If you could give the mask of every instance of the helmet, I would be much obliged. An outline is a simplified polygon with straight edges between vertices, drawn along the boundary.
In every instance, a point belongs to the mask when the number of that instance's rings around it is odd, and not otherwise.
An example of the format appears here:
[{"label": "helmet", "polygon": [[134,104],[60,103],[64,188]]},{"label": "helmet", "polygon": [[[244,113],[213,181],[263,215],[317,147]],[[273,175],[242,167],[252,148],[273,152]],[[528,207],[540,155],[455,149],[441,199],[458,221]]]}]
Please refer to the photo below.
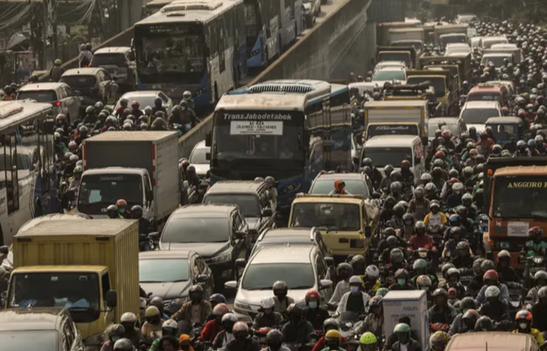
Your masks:
[{"label": "helmet", "polygon": [[473,263],[473,270],[475,274],[480,274],[482,271],[482,263],[483,263],[485,259],[480,257],[476,259],[475,260]]},{"label": "helmet", "polygon": [[287,308],[287,314],[288,314],[290,318],[295,318],[293,317],[300,318],[303,316],[304,312],[304,311],[300,305],[299,304],[291,303]]},{"label": "helmet", "polygon": [[495,328],[494,327],[492,320],[487,316],[481,316],[476,322],[475,327],[475,331],[478,332],[487,331],[491,331]]},{"label": "helmet", "polygon": [[247,323],[241,321],[234,323],[233,329],[232,331],[234,335],[247,335],[249,329]]},{"label": "helmet", "polygon": [[117,218],[118,216],[118,207],[115,205],[109,205],[107,208],[107,214],[109,218]]},{"label": "helmet", "polygon": [[114,351],[132,351],[134,350],[132,342],[128,339],[126,338],[122,338],[115,342],[113,348]]},{"label": "helmet", "polygon": [[362,345],[371,345],[376,346],[377,342],[377,339],[375,335],[371,332],[366,332],[362,334],[359,340],[359,343]]},{"label": "helmet", "polygon": [[120,324],[111,324],[106,330],[106,335],[107,333],[108,337],[117,336],[123,336],[125,332],[125,328]]},{"label": "helmet", "polygon": [[423,259],[419,258],[421,259],[416,259],[413,264],[413,270],[417,272],[422,272],[426,270],[427,270],[427,262]]},{"label": "helmet", "polygon": [[79,166],[76,166],[73,171],[74,174],[79,174],[83,173],[83,167]]},{"label": "helmet", "polygon": [[89,107],[88,105],[85,111],[86,114],[95,113],[95,109],[94,106],[90,105]]},{"label": "helmet", "polygon": [[404,259],[404,255],[400,248],[395,248],[391,250],[390,254],[390,258],[391,262],[396,263],[402,263]]},{"label": "helmet", "polygon": [[442,288],[438,288],[432,293],[432,297],[443,297],[448,298],[448,294],[446,290]]},{"label": "helmet", "polygon": [[233,313],[227,313],[222,317],[221,322],[223,324],[226,322],[236,323],[238,319],[237,320],[237,316]]},{"label": "helmet", "polygon": [[283,335],[280,331],[276,329],[272,329],[267,333],[266,338],[268,345],[277,345],[281,346],[281,345],[283,341]]},{"label": "helmet", "polygon": [[417,288],[421,289],[425,288],[427,288],[423,290],[430,290],[428,289],[432,286],[432,282],[429,276],[427,275],[421,275],[417,277],[416,282]]},{"label": "helmet", "polygon": [[407,279],[409,278],[409,274],[407,270],[400,268],[402,269],[398,269],[395,273],[395,278],[398,279]]},{"label": "helmet", "polygon": [[379,288],[376,292],[376,295],[374,296],[380,296],[384,297],[389,291],[389,289],[384,287]]},{"label": "helmet", "polygon": [[149,306],[145,311],[145,318],[155,317],[156,316],[160,316],[160,312],[158,308],[155,306]]},{"label": "helmet", "polygon": [[536,281],[540,279],[542,279],[547,280],[547,272],[546,272],[543,270],[538,270],[534,275],[534,280]]},{"label": "helmet", "polygon": [[464,320],[468,320],[473,323],[471,324],[474,326],[476,322],[476,321],[480,316],[480,314],[474,309],[469,309],[463,314],[462,319]]},{"label": "helmet", "polygon": [[227,313],[229,312],[229,310],[228,306],[224,303],[218,303],[213,309],[212,314],[215,316],[222,316]]},{"label": "helmet", "polygon": [[530,323],[531,324],[533,320],[533,317],[531,313],[527,310],[520,310],[522,311],[518,311],[515,316],[515,321],[525,321]]},{"label": "helmet", "polygon": [[465,312],[466,311],[470,309],[475,309],[476,307],[475,300],[471,297],[467,296],[469,297],[464,297],[460,302],[460,309]]},{"label": "helmet", "polygon": [[394,327],[394,331],[392,331],[396,334],[406,334],[409,336],[410,336],[411,330],[410,326],[408,324],[404,323],[399,323]]},{"label": "helmet", "polygon": [[543,237],[543,231],[541,227],[535,226],[528,230],[528,235],[533,238]]},{"label": "helmet", "polygon": [[131,209],[131,214],[134,219],[139,219],[141,218],[143,214],[143,210],[142,206],[138,205],[134,205]]},{"label": "helmet", "polygon": [[157,97],[156,99],[155,97],[154,104],[155,106],[160,107],[163,105],[163,102],[161,98]]},{"label": "helmet", "polygon": [[502,258],[509,258],[509,259],[511,258],[510,254],[507,250],[504,250],[500,251],[497,255],[498,261]]},{"label": "helmet", "polygon": [[497,282],[499,278],[498,275],[498,274],[495,270],[491,269],[487,271],[486,271],[483,276],[483,281],[488,281],[488,280]]},{"label": "helmet", "polygon": [[176,336],[178,331],[178,326],[177,322],[171,319],[167,320],[162,324],[162,335],[164,336],[169,335]]},{"label": "helmet", "polygon": [[340,345],[342,338],[342,337],[339,331],[333,329],[328,331],[325,335],[325,345],[331,348],[331,350],[333,346]]},{"label": "helmet", "polygon": [[429,337],[429,344],[430,350],[435,351],[443,351],[448,343],[449,339],[449,337],[447,333],[443,331],[437,331]]},{"label": "helmet", "polygon": [[56,59],[54,62],[55,65],[60,66],[62,63],[63,62],[59,59]]},{"label": "helmet", "polygon": [[269,309],[273,309],[275,306],[275,301],[272,296],[261,300],[260,305],[260,307],[264,310]]},{"label": "helmet", "polygon": [[122,323],[136,323],[137,319],[135,314],[131,312],[126,312],[121,316],[120,321]]},{"label": "helmet", "polygon": [[377,266],[375,265],[370,265],[366,267],[365,272],[365,277],[370,280],[376,280],[380,276],[380,272]]},{"label": "helmet", "polygon": [[493,285],[487,288],[485,292],[485,296],[487,299],[490,298],[499,298],[500,294],[501,294],[500,290],[497,286]]},{"label": "helmet", "polygon": [[183,96],[184,99],[187,100],[191,98],[192,98],[192,93],[189,91],[184,91]]},{"label": "helmet", "polygon": [[212,304],[213,302],[218,303],[226,303],[226,299],[225,296],[219,293],[214,293],[216,294],[211,295],[209,299],[209,300]]},{"label": "helmet", "polygon": [[[318,291],[314,290],[311,290],[307,292],[305,296],[305,300],[306,302],[312,299],[316,300],[320,300],[321,296]],[[350,280],[351,282],[351,279]]]},{"label": "helmet", "polygon": [[[353,268],[350,264],[346,262],[343,262],[337,265],[336,271],[337,275],[340,275],[340,271],[343,270],[349,271],[348,272],[347,276],[351,276],[353,273]],[[286,284],[285,282],[281,282],[285,284],[285,290],[287,289]],[[274,291],[275,289],[275,283],[274,285]]]},{"label": "helmet", "polygon": [[378,295],[374,296],[369,300],[369,306],[371,307],[378,306],[382,306],[383,302],[383,297],[381,296],[376,296]]},{"label": "helmet", "polygon": [[451,263],[447,263],[442,266],[441,270],[443,277],[447,277],[448,271],[450,269],[456,267]]},{"label": "helmet", "polygon": [[332,318],[327,318],[323,323],[323,329],[325,332],[332,329],[339,330],[340,326],[339,327],[339,323],[336,319]]},{"label": "helmet", "polygon": [[460,270],[454,267],[453,268],[449,268],[447,272],[446,271],[446,276],[447,278],[453,275],[457,275],[459,279],[460,274]]},{"label": "helmet", "polygon": [[394,168],[393,166],[388,164],[384,168],[384,172],[386,176],[388,176],[393,172]]},{"label": "helmet", "polygon": [[545,287],[541,287],[538,291],[538,298],[540,299],[547,298],[547,287],[543,286]]},{"label": "helmet", "polygon": [[360,286],[362,283],[361,277],[354,275],[350,277],[349,282],[350,285],[356,285],[356,284]]},{"label": "helmet", "polygon": [[158,308],[159,311],[160,309],[160,314],[163,309],[163,299],[157,295],[150,300],[149,304]]},{"label": "helmet", "polygon": [[493,270],[495,269],[495,265],[494,262],[488,259],[484,259],[481,264],[481,269],[484,273],[485,272],[489,270]]},{"label": "helmet", "polygon": [[274,291],[278,290],[282,290],[286,292],[288,290],[288,286],[286,282],[282,281],[276,281],[275,283],[274,281],[273,287],[272,285]]},{"label": "helmet", "polygon": [[204,293],[203,287],[200,285],[192,285],[189,290],[189,295],[191,299],[197,298],[195,299],[201,300],[203,296],[203,291]]},{"label": "helmet", "polygon": [[460,241],[456,246],[456,248],[457,250],[466,251],[468,252],[469,250],[469,245],[467,241]]}]

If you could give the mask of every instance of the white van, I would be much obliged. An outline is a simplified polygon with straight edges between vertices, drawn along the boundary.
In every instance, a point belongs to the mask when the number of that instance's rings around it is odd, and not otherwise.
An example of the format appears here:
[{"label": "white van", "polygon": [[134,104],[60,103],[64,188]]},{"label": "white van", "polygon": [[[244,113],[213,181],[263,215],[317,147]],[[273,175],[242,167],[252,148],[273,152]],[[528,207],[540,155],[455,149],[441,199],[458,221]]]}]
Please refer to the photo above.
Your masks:
[{"label": "white van", "polygon": [[371,158],[374,166],[384,175],[383,168],[388,164],[399,170],[403,160],[408,160],[411,165],[411,170],[414,174],[414,178],[416,183],[420,180],[421,175],[425,172],[425,163],[426,153],[420,137],[409,135],[383,135],[370,138],[367,140],[362,149],[360,167],[362,167],[362,161],[366,158]]}]

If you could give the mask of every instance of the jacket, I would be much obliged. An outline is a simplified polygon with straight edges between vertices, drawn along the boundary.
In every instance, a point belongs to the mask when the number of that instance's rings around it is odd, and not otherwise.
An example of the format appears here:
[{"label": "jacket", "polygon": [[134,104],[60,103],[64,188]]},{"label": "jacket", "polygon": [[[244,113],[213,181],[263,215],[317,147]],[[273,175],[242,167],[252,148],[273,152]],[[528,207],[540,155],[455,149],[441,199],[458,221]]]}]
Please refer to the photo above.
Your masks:
[{"label": "jacket", "polygon": [[[407,346],[407,351],[422,351],[420,344],[418,342],[411,338],[406,346]],[[401,349],[401,347],[399,341],[398,341],[394,343],[391,348],[391,351],[400,351]]]},{"label": "jacket", "polygon": [[451,336],[464,332],[466,327],[462,319],[463,315],[464,314],[460,313],[455,316],[455,317],[452,323],[448,332],[448,335]]},{"label": "jacket", "polygon": [[[189,302],[184,303],[180,310],[173,314],[171,318],[177,322],[183,320],[189,322],[191,321],[192,313],[191,309],[192,305],[192,301],[187,301]],[[201,321],[204,322],[206,318],[212,311],[211,305],[209,301],[202,300],[200,303],[201,305]]]},{"label": "jacket", "polygon": [[[508,306],[510,301],[510,298],[508,289],[506,285],[500,282],[498,286],[501,292],[500,298],[502,302]],[[475,300],[476,306],[479,307],[486,303],[485,292],[488,286],[484,285],[480,290]]]},{"label": "jacket", "polygon": [[[347,305],[350,294],[353,294],[350,292],[346,292],[342,297],[339,304],[338,303],[337,312],[339,314],[341,314],[347,310]],[[361,292],[362,300],[363,298],[364,312],[368,312],[368,301],[370,300],[370,296],[366,293],[365,292]]]},{"label": "jacket", "polygon": [[[320,351],[324,349],[326,345],[325,342],[325,338],[326,337],[322,336],[313,347],[312,351]],[[349,351],[349,345],[346,339],[342,336],[341,342],[340,346],[347,351]]]},{"label": "jacket", "polygon": [[315,331],[311,323],[305,320],[303,320],[297,324],[290,322],[287,323],[282,327],[281,331],[283,335],[283,341],[287,343],[295,343],[306,344],[311,340],[311,336]]},{"label": "jacket", "polygon": [[272,314],[267,315],[262,312],[258,313],[254,320],[253,325],[253,329],[257,330],[264,327],[276,328],[276,329],[280,328],[283,324],[283,316],[278,312],[272,311]]},{"label": "jacket", "polygon": [[223,327],[215,319],[207,322],[204,327],[199,338],[200,340],[213,342],[219,332],[223,330]]},{"label": "jacket", "polygon": [[[532,327],[529,334],[533,336],[536,340],[538,344],[539,345],[541,346],[545,342],[543,337],[541,333],[537,329],[533,328]],[[513,333],[519,333],[519,330],[517,329],[512,332]]]},{"label": "jacket", "polygon": [[226,330],[222,330],[224,331],[219,332],[213,342],[212,347],[215,351],[216,350],[220,348],[225,348],[228,343],[233,340],[234,340],[234,337],[232,333],[228,333]]},{"label": "jacket", "polygon": [[340,303],[342,296],[350,290],[349,283],[349,282],[343,280],[339,282],[338,282],[335,288],[334,292],[329,301],[330,304],[337,305]]},{"label": "jacket", "polygon": [[532,311],[533,319],[533,326],[541,332],[547,331],[547,306],[543,305],[540,303],[536,303],[532,308],[531,313]]},{"label": "jacket", "polygon": [[437,323],[446,324],[452,324],[457,314],[458,314],[455,308],[448,303],[442,312],[435,306],[431,307],[428,311],[427,315],[429,324],[433,324]]}]

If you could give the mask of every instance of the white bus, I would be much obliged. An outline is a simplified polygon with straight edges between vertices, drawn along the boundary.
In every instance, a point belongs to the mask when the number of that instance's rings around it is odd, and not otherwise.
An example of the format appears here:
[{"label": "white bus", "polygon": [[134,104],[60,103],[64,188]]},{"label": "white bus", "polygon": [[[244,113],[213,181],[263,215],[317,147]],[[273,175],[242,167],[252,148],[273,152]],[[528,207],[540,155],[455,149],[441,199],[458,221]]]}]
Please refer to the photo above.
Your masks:
[{"label": "white bus", "polygon": [[58,212],[57,190],[58,186],[57,177],[54,165],[54,159],[52,105],[45,103],[38,103],[27,100],[0,102],[0,245],[9,245],[13,237],[24,223],[33,218],[44,214]]}]

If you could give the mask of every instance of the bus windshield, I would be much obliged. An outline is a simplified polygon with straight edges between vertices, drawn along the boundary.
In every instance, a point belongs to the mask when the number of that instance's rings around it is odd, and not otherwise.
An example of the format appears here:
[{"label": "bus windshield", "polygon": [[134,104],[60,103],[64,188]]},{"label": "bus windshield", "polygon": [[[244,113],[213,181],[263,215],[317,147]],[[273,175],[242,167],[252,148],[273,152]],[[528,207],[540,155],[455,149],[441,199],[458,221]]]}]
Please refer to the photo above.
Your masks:
[{"label": "bus windshield", "polygon": [[302,145],[303,141],[302,137],[304,117],[302,112],[290,111],[272,111],[261,113],[255,113],[251,111],[217,111],[214,116],[215,124],[213,139],[213,152],[212,156],[218,167],[230,167],[233,161],[251,162],[251,168],[254,162],[264,163],[260,166],[274,166],[272,162],[279,165],[296,162],[301,163],[304,156]]},{"label": "bus windshield", "polygon": [[135,27],[135,41],[137,56],[137,66],[139,78],[144,84],[155,83],[169,83],[198,84],[203,77],[206,66],[206,46],[203,25],[199,23],[171,23],[167,24],[160,23]]},{"label": "bus windshield", "polygon": [[547,219],[547,183],[543,177],[522,177],[497,177],[494,184],[493,216],[499,218],[536,218],[544,220]]}]

